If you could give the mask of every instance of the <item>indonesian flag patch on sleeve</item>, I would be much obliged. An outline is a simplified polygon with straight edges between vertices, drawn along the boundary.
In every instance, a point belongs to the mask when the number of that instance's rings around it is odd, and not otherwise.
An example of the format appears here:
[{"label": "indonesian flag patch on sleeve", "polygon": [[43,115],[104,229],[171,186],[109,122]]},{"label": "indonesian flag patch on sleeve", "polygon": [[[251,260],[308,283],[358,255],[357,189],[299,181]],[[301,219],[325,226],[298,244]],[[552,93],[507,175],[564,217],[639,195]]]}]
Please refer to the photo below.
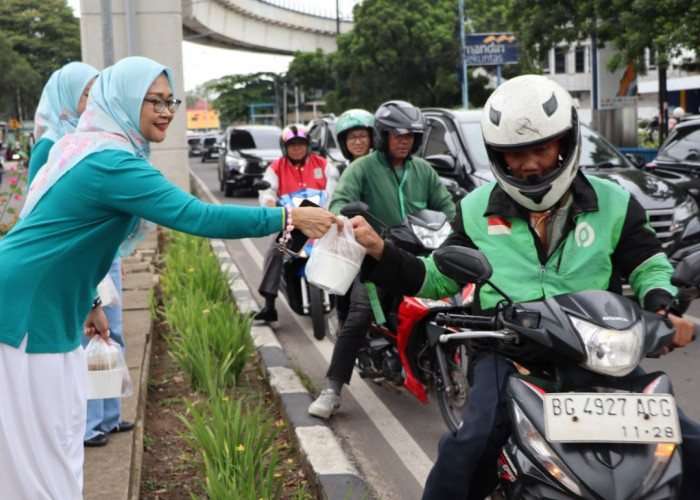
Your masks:
[{"label": "indonesian flag patch on sleeve", "polygon": [[511,231],[512,223],[509,221],[507,221],[501,217],[488,217],[488,235],[510,235]]}]

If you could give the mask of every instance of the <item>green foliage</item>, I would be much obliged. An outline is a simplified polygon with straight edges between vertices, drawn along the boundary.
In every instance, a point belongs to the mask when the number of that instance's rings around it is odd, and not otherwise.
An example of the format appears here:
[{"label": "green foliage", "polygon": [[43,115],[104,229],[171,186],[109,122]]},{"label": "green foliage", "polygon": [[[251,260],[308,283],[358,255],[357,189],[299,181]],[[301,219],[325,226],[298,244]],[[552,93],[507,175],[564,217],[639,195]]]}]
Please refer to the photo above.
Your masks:
[{"label": "green foliage", "polygon": [[46,82],[54,70],[71,61],[80,60],[81,53],[79,20],[74,16],[72,9],[68,7],[65,0],[0,0],[0,29],[8,34],[14,50],[25,58]]},{"label": "green foliage", "polygon": [[71,61],[80,60],[81,55],[79,22],[64,0],[0,0],[0,66],[4,75],[0,75],[0,99],[4,98],[5,105],[13,104],[17,106],[17,98],[25,116],[32,116],[43,86],[53,71]]},{"label": "green foliage", "polygon": [[207,391],[211,387],[233,387],[248,358],[256,351],[250,336],[251,317],[240,314],[230,297],[227,280],[221,273],[217,259],[208,246],[208,240],[190,235],[174,232],[170,243],[163,257],[164,271],[160,278],[163,295],[163,312],[173,331],[166,339],[174,357],[185,372],[196,390]]},{"label": "green foliage", "polygon": [[28,94],[40,84],[41,80],[39,73],[32,68],[27,60],[14,50],[7,34],[0,27],[0,69],[0,111],[0,116],[2,116],[1,110],[7,109],[10,105],[15,103],[18,89],[21,96]]},{"label": "green foliage", "polygon": [[280,498],[284,478],[274,476],[278,461],[278,453],[274,445],[276,436],[280,428],[275,426],[273,418],[259,402],[257,406],[243,405],[242,401],[231,402],[224,391],[218,392],[212,386],[212,392],[205,408],[201,410],[187,402],[189,417],[180,416],[190,434],[181,436],[199,455],[201,462],[195,462],[206,475],[205,498],[264,498],[269,499]]},{"label": "green foliage", "polygon": [[327,57],[322,49],[318,48],[315,52],[296,52],[288,70],[287,76],[293,85],[297,85],[302,87],[307,90],[319,90],[323,91],[332,87],[333,83],[330,73],[331,58]]},{"label": "green foliage", "polygon": [[354,29],[338,37],[338,51],[331,56],[333,70],[335,78],[335,91],[330,93],[327,99],[333,109],[340,110],[355,107],[373,109],[383,102],[392,99],[405,99],[418,106],[447,105],[457,104],[462,96],[456,80],[459,42],[457,3],[452,0],[407,0],[400,2],[393,0],[366,0],[354,8]]},{"label": "green foliage", "polygon": [[594,37],[599,46],[608,41],[618,52],[607,65],[614,70],[625,66],[628,60],[632,60],[639,72],[644,70],[643,58],[645,47],[658,52],[657,64],[663,68],[668,64],[668,58],[680,54],[681,47],[695,48],[700,31],[700,4],[691,0],[636,0],[632,2],[625,0],[554,0],[550,2],[532,2],[528,0],[506,0],[497,8],[484,6],[482,12],[501,12],[504,22],[500,25],[515,32],[519,37],[521,56],[534,61],[540,60],[549,49],[562,42],[570,44]]},{"label": "green foliage", "polygon": [[274,73],[260,73],[246,75],[228,75],[211,84],[207,85],[207,90],[218,93],[218,96],[211,105],[219,109],[219,119],[224,124],[230,124],[249,121],[250,115],[249,104],[276,102],[276,90],[281,86],[282,78]]}]

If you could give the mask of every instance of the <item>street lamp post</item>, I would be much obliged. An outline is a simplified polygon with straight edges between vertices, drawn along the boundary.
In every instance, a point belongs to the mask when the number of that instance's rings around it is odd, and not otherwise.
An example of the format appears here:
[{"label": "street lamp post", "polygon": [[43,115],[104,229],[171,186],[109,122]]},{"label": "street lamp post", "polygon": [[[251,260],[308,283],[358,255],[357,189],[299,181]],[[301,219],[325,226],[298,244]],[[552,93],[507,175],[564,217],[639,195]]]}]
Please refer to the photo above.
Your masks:
[{"label": "street lamp post", "polygon": [[469,106],[468,99],[467,71],[466,54],[465,30],[464,15],[464,0],[459,0],[460,33],[460,54],[462,82],[462,94],[463,108],[467,110]]}]

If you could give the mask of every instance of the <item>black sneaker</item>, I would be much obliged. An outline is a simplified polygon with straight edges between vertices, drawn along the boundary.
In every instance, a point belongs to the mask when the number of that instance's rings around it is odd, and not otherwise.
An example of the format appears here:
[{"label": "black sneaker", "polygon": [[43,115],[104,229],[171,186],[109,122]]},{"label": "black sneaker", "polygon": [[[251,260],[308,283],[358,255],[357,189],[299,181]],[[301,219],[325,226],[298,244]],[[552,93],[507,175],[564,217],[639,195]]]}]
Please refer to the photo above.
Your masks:
[{"label": "black sneaker", "polygon": [[108,443],[108,439],[107,435],[103,433],[100,433],[92,438],[84,441],[84,446],[89,447],[97,447],[106,445]]},{"label": "black sneaker", "polygon": [[131,431],[135,426],[136,425],[132,422],[126,421],[121,421],[115,428],[110,431],[110,433],[118,433],[122,432]]},{"label": "black sneaker", "polygon": [[269,322],[277,321],[278,317],[276,309],[270,308],[266,306],[261,309],[261,310],[257,312],[253,312],[254,319]]}]

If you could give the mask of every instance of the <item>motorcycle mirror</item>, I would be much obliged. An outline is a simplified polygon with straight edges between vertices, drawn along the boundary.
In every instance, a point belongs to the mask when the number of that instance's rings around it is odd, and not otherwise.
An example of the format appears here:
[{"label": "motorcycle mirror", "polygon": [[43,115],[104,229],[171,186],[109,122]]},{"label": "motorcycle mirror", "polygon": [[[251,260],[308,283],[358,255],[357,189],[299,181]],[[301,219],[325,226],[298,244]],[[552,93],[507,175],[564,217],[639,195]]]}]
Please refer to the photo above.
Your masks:
[{"label": "motorcycle mirror", "polygon": [[363,216],[366,219],[371,219],[384,228],[388,228],[388,226],[382,221],[370,213],[370,207],[365,203],[360,201],[357,201],[346,204],[341,210],[341,214],[349,218],[359,215]]},{"label": "motorcycle mirror", "polygon": [[459,283],[470,283],[483,284],[492,274],[492,267],[484,255],[477,250],[466,247],[458,246],[447,246],[438,249],[433,252],[433,258],[437,268],[441,273],[451,278]]},{"label": "motorcycle mirror", "polygon": [[259,180],[256,180],[252,183],[251,188],[255,190],[262,190],[269,189],[271,186],[269,182],[261,179],[257,179]]},{"label": "motorcycle mirror", "polygon": [[674,286],[683,287],[693,287],[700,284],[700,251],[696,251],[685,256],[679,261],[671,278],[671,282]]},{"label": "motorcycle mirror", "polygon": [[358,215],[366,216],[369,212],[369,206],[365,203],[361,201],[357,201],[346,204],[341,210],[341,214],[349,218]]}]

